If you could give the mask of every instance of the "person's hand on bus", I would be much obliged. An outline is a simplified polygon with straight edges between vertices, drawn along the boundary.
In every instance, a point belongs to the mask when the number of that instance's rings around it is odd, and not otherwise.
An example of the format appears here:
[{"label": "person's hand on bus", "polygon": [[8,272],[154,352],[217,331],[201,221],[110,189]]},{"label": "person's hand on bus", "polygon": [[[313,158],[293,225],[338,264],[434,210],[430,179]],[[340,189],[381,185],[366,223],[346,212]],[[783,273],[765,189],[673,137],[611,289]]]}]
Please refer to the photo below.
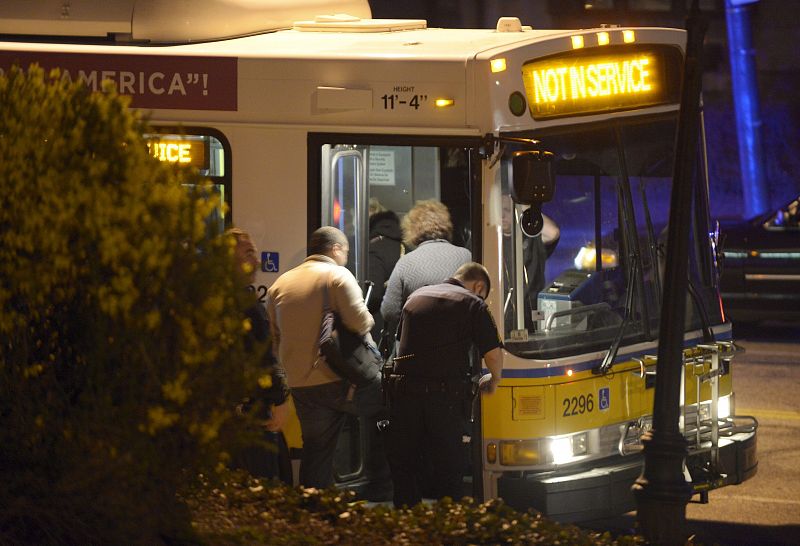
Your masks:
[{"label": "person's hand on bus", "polygon": [[271,417],[264,424],[266,429],[271,432],[277,432],[282,429],[288,416],[288,403],[282,403],[284,404],[272,406]]},{"label": "person's hand on bus", "polygon": [[478,385],[479,389],[482,393],[489,394],[493,394],[496,390],[497,386],[500,381],[499,377],[495,378],[491,373],[487,373],[482,376],[479,380]]},{"label": "person's hand on bus", "polygon": [[483,375],[479,380],[478,385],[480,392],[493,395],[502,377],[503,359],[503,355],[501,347],[496,347],[482,356],[489,373]]}]

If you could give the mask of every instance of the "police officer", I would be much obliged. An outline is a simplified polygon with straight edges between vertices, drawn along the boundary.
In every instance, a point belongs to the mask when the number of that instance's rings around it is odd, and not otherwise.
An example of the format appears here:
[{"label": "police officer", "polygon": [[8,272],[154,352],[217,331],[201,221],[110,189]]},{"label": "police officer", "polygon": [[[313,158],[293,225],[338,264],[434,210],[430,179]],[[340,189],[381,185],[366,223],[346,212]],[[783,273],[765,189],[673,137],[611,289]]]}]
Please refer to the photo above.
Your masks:
[{"label": "police officer", "polygon": [[421,288],[412,293],[403,308],[400,323],[398,353],[387,385],[390,401],[389,456],[394,486],[394,506],[412,506],[420,502],[423,471],[423,450],[433,466],[433,490],[436,498],[451,497],[459,500],[462,495],[462,475],[465,465],[465,451],[462,440],[471,405],[470,356],[473,346],[477,348],[490,372],[479,379],[479,389],[492,394],[500,380],[502,368],[501,342],[495,325],[484,301],[490,290],[490,280],[487,270],[478,263],[470,262],[461,266],[453,277],[442,283]]}]

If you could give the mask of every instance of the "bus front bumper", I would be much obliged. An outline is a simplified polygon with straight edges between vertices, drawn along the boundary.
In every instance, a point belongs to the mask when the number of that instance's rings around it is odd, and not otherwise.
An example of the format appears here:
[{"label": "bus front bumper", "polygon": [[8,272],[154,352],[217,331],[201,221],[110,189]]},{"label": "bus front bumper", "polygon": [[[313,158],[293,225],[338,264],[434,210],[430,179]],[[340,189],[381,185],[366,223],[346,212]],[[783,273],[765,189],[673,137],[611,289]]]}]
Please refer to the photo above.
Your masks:
[{"label": "bus front bumper", "polygon": [[[642,472],[644,459],[641,454],[623,457],[619,456],[595,462],[592,467],[544,473],[507,472],[498,477],[497,488],[498,496],[511,506],[520,510],[531,508],[556,521],[570,523],[614,517],[636,509],[636,503],[631,487]],[[689,455],[686,468],[695,469],[692,482],[695,495],[717,488],[740,483],[754,476],[757,470],[756,430],[745,433],[739,433],[720,441],[718,472],[698,473],[697,468],[709,468],[704,462],[705,453]]]}]

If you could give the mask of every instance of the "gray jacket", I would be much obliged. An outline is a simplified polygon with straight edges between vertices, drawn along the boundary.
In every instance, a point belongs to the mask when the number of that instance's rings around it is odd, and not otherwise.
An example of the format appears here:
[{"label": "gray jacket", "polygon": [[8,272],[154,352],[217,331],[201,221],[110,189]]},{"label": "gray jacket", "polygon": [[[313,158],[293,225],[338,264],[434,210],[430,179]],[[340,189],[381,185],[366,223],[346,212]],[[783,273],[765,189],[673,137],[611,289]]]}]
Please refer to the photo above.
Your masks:
[{"label": "gray jacket", "polygon": [[452,276],[460,266],[472,260],[471,253],[468,249],[456,246],[443,239],[423,241],[415,250],[404,255],[397,263],[389,279],[387,288],[381,306],[381,313],[390,328],[396,328],[404,304],[410,294],[417,289],[429,285],[441,283]]}]

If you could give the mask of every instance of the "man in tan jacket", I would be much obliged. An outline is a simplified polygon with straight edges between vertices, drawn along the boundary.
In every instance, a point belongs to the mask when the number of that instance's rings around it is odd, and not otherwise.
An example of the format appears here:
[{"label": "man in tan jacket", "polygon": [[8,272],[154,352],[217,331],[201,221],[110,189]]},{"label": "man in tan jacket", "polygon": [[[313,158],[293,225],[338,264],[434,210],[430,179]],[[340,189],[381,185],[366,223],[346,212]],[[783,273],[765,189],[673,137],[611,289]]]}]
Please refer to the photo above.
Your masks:
[{"label": "man in tan jacket", "polygon": [[326,226],[318,229],[311,235],[308,245],[308,256],[303,263],[280,276],[268,291],[268,311],[276,353],[285,370],[302,430],[303,448],[300,470],[300,483],[307,487],[327,487],[333,483],[333,457],[338,436],[348,414],[380,401],[380,384],[377,378],[374,386],[360,388],[352,402],[347,399],[349,384],[332,371],[319,353],[319,336],[326,290],[329,306],[339,317],[344,326],[353,332],[362,335],[368,334],[373,325],[373,319],[364,303],[362,293],[352,273],[343,266],[347,263],[349,244],[345,234],[333,227]]}]

